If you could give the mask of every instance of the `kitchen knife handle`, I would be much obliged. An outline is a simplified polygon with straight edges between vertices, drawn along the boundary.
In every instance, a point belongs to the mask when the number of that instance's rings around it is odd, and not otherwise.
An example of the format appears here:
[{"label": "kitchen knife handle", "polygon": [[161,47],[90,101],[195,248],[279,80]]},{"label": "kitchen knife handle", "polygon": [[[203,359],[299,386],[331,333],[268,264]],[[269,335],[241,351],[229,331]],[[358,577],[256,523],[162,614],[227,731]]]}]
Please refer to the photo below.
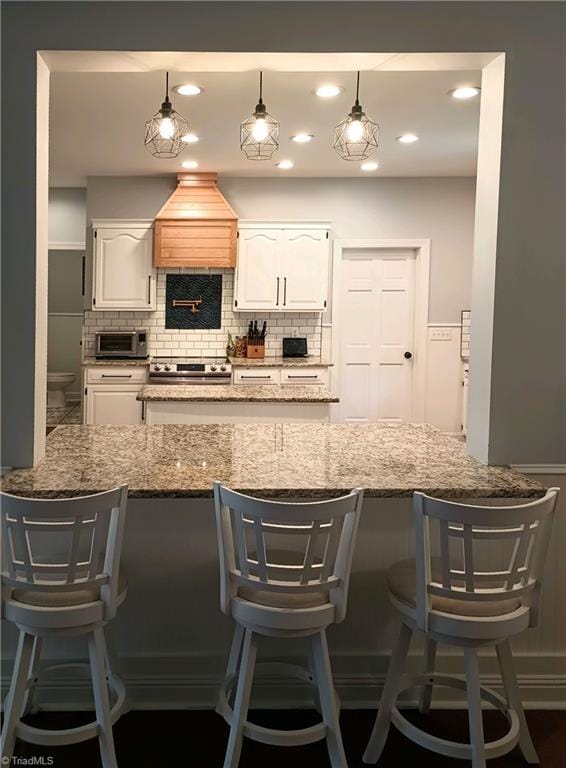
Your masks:
[{"label": "kitchen knife handle", "polygon": [[277,292],[276,301],[276,305],[279,305],[279,296],[280,278],[278,277],[276,278],[277,282]]},{"label": "kitchen knife handle", "polygon": [[287,277],[284,277],[284,287],[283,302],[283,306],[287,305],[286,304],[286,291],[287,281]]}]

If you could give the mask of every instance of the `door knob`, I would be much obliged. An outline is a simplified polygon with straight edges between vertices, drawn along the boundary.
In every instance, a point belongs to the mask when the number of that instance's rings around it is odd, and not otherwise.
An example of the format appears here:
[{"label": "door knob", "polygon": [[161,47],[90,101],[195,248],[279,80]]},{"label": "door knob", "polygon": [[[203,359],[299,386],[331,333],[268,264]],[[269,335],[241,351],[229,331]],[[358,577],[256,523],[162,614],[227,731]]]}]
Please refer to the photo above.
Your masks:
[{"label": "door knob", "polygon": [[412,353],[408,351],[407,350],[404,354],[404,358],[408,360],[412,358]]}]

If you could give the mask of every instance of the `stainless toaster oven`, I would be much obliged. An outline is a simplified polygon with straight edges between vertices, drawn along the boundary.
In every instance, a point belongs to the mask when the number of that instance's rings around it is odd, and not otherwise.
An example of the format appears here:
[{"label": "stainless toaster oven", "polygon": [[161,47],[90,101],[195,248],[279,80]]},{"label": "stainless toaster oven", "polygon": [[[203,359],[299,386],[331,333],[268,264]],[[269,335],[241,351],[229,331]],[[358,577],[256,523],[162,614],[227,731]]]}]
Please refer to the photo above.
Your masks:
[{"label": "stainless toaster oven", "polygon": [[102,330],[95,333],[96,338],[95,345],[95,357],[99,359],[128,358],[148,358],[148,332],[145,330],[125,331],[106,331]]}]

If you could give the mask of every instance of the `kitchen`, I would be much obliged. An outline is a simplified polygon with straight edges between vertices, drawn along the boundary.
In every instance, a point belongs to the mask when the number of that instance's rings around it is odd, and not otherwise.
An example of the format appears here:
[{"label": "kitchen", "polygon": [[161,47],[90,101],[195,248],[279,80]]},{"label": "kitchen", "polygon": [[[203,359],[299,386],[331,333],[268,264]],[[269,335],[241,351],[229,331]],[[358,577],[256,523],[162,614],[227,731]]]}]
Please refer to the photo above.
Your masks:
[{"label": "kitchen", "polygon": [[[52,242],[52,250],[72,241],[80,263],[84,310],[81,333],[81,424],[60,426],[48,437],[46,457],[33,469],[16,470],[5,483],[7,491],[50,499],[94,492],[123,481],[130,486],[130,514],[125,548],[132,586],[118,638],[129,687],[139,708],[150,699],[150,706],[210,706],[229,640],[227,625],[218,614],[214,530],[210,500],[214,479],[261,498],[331,498],[359,485],[367,496],[354,570],[350,627],[337,630],[338,678],[353,707],[368,694],[366,670],[381,680],[393,638],[383,604],[368,617],[365,603],[372,578],[406,553],[411,523],[409,498],[416,487],[451,499],[538,498],[542,485],[505,468],[486,466],[468,454],[462,438],[463,377],[470,320],[476,164],[481,93],[460,104],[449,94],[459,83],[480,83],[481,67],[468,64],[439,72],[362,72],[361,100],[369,115],[378,115],[383,138],[377,168],[343,162],[329,140],[333,127],[352,107],[356,72],[347,69],[265,72],[264,99],[283,124],[279,148],[295,158],[293,168],[272,162],[255,172],[229,159],[239,153],[238,141],[214,140],[217,123],[233,133],[235,115],[257,99],[257,71],[219,74],[179,67],[170,85],[204,85],[187,103],[206,104],[207,93],[224,109],[221,120],[211,107],[185,107],[180,91],[171,96],[176,109],[194,118],[199,142],[186,142],[192,159],[164,161],[129,150],[139,134],[127,131],[119,148],[108,153],[108,133],[82,142],[80,154],[69,135],[83,136],[103,90],[108,94],[108,111],[131,91],[146,119],[164,78],[164,69],[130,75],[117,72],[115,89],[106,75],[55,70],[52,80],[52,203],[64,188],[84,191],[84,243],[66,235]],[[179,583],[184,609],[200,620],[190,633],[178,623],[178,607],[161,592],[164,581]],[[456,132],[466,149],[434,153],[432,125]],[[404,92],[422,121],[418,128],[386,106],[397,101]],[[330,79],[340,81],[337,103],[311,93]],[[151,604],[156,626],[136,633],[136,619]],[[73,93],[77,106],[67,124],[60,107]],[[291,127],[283,95],[298,102]],[[359,641],[383,632],[377,651]],[[546,608],[545,627],[558,627]],[[292,692],[293,705],[301,706],[302,696]],[[217,90],[223,78],[229,93]],[[445,134],[436,141],[449,147]]]}]

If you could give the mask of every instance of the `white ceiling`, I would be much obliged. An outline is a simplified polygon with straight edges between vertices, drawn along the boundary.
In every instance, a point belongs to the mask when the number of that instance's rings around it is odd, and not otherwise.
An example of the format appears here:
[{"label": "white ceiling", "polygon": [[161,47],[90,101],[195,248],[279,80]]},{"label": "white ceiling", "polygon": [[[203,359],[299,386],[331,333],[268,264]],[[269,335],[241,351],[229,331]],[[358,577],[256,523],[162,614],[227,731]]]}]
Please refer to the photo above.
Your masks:
[{"label": "white ceiling", "polygon": [[[415,55],[385,54],[299,54],[206,54],[96,53],[52,52],[44,54],[51,71],[50,186],[83,186],[88,175],[159,175],[181,171],[181,160],[197,159],[200,171],[216,171],[225,176],[298,176],[331,177],[370,175],[360,171],[359,164],[342,161],[332,149],[333,126],[347,115],[355,97],[355,69],[362,68],[360,100],[366,112],[380,124],[380,141],[375,158],[381,164],[374,176],[475,176],[480,99],[461,103],[447,96],[448,90],[463,84],[480,84],[482,67],[490,55],[430,54]],[[143,147],[144,123],[158,109],[163,98],[165,66],[171,69],[171,83],[194,82],[205,89],[198,97],[173,96],[174,107],[189,121],[190,130],[199,134],[200,143],[189,145],[177,160],[157,160]],[[257,163],[246,160],[239,148],[239,123],[252,112],[257,100],[257,67],[264,67],[264,100],[268,109],[281,123],[280,148],[273,159]],[[329,81],[343,86],[345,92],[333,100],[321,100],[312,94],[313,88]],[[289,140],[290,135],[304,131],[317,136],[310,144],[298,145]],[[418,133],[420,142],[402,146],[395,138],[405,132]],[[275,168],[275,161],[292,158],[296,167],[285,172]],[[452,69],[462,63],[466,69]],[[72,71],[81,66],[88,71]]]}]

